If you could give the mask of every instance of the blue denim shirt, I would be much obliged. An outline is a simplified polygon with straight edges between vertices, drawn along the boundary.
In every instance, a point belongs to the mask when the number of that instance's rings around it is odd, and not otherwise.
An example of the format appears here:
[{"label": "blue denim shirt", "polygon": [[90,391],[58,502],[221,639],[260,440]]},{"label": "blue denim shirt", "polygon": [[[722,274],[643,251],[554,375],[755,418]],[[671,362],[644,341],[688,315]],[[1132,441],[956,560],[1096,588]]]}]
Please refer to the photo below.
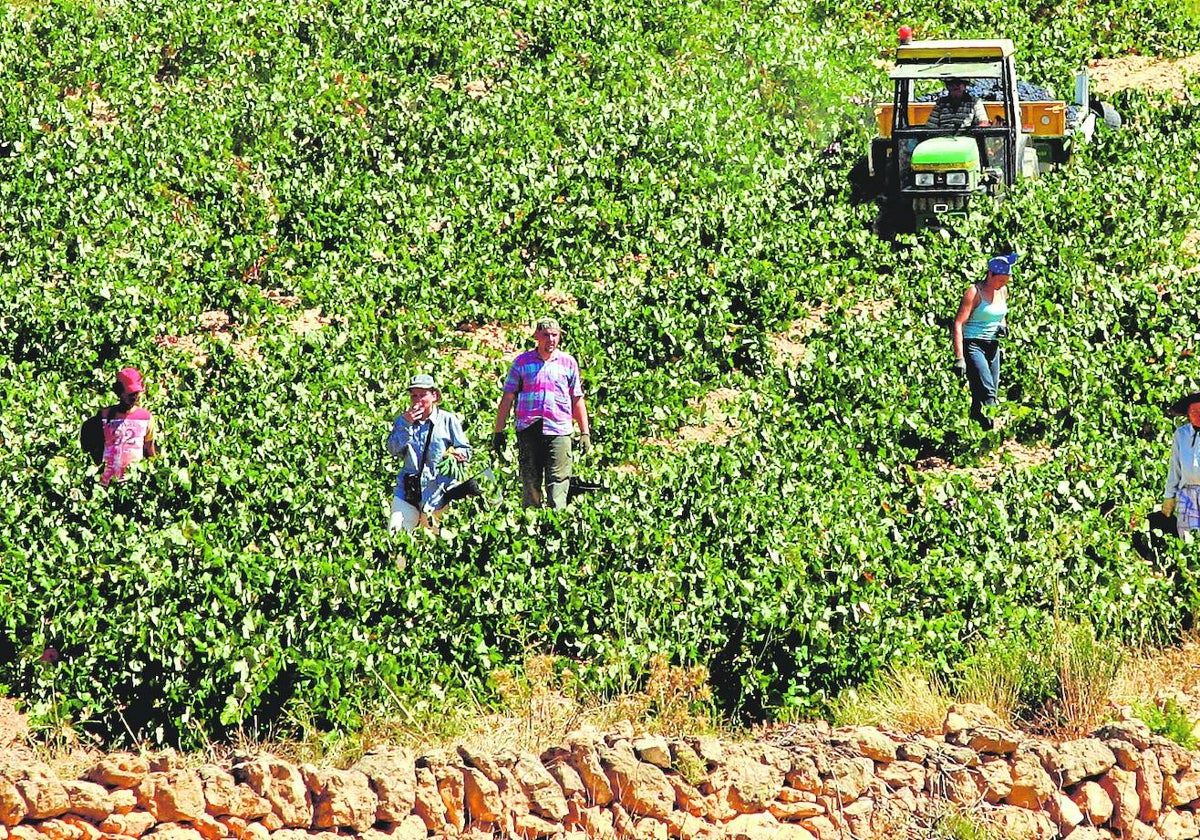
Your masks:
[{"label": "blue denim shirt", "polygon": [[430,418],[415,425],[402,416],[397,417],[386,443],[387,450],[391,455],[404,458],[393,495],[403,498],[403,475],[417,473],[426,444],[431,435],[421,477],[422,493],[422,510],[427,512],[437,510],[444,505],[443,497],[447,489],[455,483],[454,478],[437,474],[437,465],[450,447],[465,452],[469,461],[472,452],[458,417],[450,412],[435,408]]},{"label": "blue denim shirt", "polygon": [[1176,498],[1181,487],[1200,485],[1200,430],[1195,429],[1189,422],[1185,422],[1174,433],[1172,443],[1167,480],[1163,494],[1164,498]]}]

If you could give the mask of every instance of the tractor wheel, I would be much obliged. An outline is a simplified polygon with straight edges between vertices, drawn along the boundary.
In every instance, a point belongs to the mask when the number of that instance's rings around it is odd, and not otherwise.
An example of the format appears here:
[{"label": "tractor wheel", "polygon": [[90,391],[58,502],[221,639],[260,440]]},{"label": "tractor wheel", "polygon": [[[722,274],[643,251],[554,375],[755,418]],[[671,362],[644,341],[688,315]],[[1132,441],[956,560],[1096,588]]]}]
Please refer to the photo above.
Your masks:
[{"label": "tractor wheel", "polygon": [[906,202],[885,200],[881,202],[879,212],[874,222],[873,228],[876,235],[885,240],[892,240],[897,234],[912,233],[916,231],[915,218],[911,205]]}]

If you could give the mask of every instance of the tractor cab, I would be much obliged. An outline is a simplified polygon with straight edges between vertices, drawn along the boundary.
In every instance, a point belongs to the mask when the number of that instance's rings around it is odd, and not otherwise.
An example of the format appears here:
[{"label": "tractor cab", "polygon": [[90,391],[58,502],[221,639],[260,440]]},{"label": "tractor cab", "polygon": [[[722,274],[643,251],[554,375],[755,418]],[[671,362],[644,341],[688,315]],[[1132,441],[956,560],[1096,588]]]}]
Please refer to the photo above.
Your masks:
[{"label": "tractor cab", "polygon": [[[890,74],[894,87],[893,102],[875,108],[879,132],[872,144],[870,165],[876,176],[882,175],[886,201],[901,228],[948,224],[956,217],[965,217],[972,200],[981,195],[994,196],[1021,177],[1037,175],[1037,155],[1023,128],[1011,39],[935,40],[900,42],[895,64]],[[982,102],[988,122],[975,125],[970,119],[953,127],[931,127],[927,124],[940,96],[946,95],[945,83],[953,78],[967,81],[967,95]]]}]

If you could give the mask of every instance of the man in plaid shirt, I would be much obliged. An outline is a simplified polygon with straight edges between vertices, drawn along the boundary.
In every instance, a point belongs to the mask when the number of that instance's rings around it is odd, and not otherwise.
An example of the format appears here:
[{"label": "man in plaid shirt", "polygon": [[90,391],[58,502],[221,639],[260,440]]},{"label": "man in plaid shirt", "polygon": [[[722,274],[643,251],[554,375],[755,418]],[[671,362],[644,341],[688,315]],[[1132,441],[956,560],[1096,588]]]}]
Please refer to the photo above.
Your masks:
[{"label": "man in plaid shirt", "polygon": [[499,403],[492,441],[493,449],[500,455],[506,444],[506,425],[514,404],[523,503],[526,507],[547,506],[561,509],[567,504],[572,467],[572,420],[578,424],[580,432],[579,448],[584,454],[591,449],[590,424],[581,384],[579,367],[574,357],[558,348],[562,332],[555,318],[543,318],[537,322],[534,334],[536,348],[521,354],[513,361],[503,386],[503,394]]}]

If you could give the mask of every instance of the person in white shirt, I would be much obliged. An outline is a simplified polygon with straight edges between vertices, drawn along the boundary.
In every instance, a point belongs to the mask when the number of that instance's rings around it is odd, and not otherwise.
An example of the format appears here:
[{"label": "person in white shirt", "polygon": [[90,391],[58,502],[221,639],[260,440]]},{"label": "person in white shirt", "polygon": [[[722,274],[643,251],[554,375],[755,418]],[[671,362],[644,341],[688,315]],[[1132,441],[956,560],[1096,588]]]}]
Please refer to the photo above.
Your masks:
[{"label": "person in white shirt", "polygon": [[1173,436],[1162,511],[1165,516],[1176,515],[1178,533],[1182,537],[1185,532],[1200,528],[1200,391],[1182,398],[1173,405],[1170,414],[1186,414],[1189,422],[1180,426]]}]

